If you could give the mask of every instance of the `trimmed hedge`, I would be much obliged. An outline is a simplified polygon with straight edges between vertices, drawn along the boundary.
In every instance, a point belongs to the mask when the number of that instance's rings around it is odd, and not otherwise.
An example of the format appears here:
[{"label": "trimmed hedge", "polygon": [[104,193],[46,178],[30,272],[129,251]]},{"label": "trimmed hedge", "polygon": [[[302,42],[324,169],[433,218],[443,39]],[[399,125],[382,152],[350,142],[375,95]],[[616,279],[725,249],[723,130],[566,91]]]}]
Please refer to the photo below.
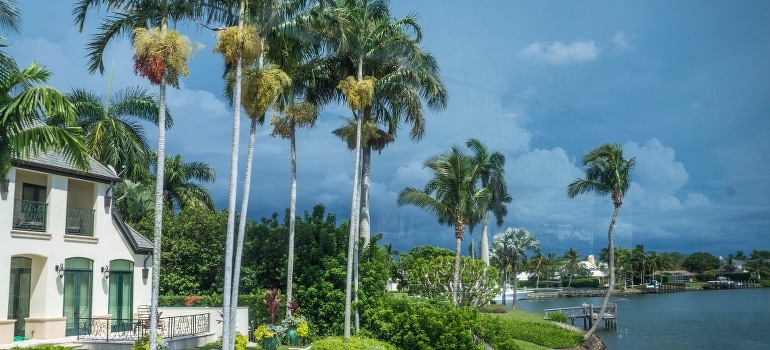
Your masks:
[{"label": "trimmed hedge", "polygon": [[341,337],[332,337],[319,340],[314,342],[312,346],[312,350],[398,350],[395,346],[375,339],[352,336],[347,342]]}]

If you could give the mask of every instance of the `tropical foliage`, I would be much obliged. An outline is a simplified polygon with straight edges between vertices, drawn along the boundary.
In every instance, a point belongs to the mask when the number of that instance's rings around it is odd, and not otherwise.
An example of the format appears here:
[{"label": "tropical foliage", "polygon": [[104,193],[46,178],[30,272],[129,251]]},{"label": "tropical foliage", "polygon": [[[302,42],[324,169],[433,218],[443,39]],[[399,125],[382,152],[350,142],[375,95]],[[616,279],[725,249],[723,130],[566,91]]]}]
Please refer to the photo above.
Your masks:
[{"label": "tropical foliage", "polygon": [[439,224],[450,226],[454,228],[455,242],[455,250],[454,277],[452,287],[454,305],[458,305],[457,294],[461,288],[460,269],[461,244],[465,230],[465,226],[477,222],[479,218],[478,211],[479,205],[485,201],[489,192],[489,188],[478,188],[477,184],[480,174],[472,159],[455,146],[448,153],[434,156],[427,160],[424,166],[432,171],[433,177],[425,186],[424,190],[408,187],[402,190],[399,194],[397,202],[399,206],[412,205],[419,207],[437,218]]}]

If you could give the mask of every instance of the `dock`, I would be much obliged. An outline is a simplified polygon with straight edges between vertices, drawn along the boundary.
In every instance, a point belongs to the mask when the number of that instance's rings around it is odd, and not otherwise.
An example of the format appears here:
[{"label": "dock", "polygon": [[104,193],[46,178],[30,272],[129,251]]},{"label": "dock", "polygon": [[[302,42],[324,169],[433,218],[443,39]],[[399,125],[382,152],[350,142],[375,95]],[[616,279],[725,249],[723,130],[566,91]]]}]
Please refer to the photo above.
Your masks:
[{"label": "dock", "polygon": [[[601,311],[601,305],[597,306],[585,303],[580,306],[563,308],[545,309],[545,317],[549,319],[549,314],[556,313],[560,313],[566,316],[571,325],[575,327],[575,322],[582,320],[584,329],[586,330],[590,329],[593,323],[599,319],[599,314]],[[604,326],[610,329],[617,329],[617,304],[613,303],[609,303],[605,312],[600,319],[604,321]]]},{"label": "dock", "polygon": [[587,289],[577,288],[575,289],[571,289],[555,291],[538,292],[534,291],[529,293],[527,296],[528,299],[535,298],[543,298],[572,297],[598,297],[606,295],[607,289]]},{"label": "dock", "polygon": [[675,284],[662,284],[658,285],[653,288],[646,288],[641,291],[645,294],[655,294],[668,293],[685,292],[686,288],[684,283],[679,283]]},{"label": "dock", "polygon": [[734,281],[726,279],[718,279],[714,281],[707,281],[707,284],[702,288],[707,289],[732,289],[755,288],[760,286],[756,282],[752,280],[746,281]]}]

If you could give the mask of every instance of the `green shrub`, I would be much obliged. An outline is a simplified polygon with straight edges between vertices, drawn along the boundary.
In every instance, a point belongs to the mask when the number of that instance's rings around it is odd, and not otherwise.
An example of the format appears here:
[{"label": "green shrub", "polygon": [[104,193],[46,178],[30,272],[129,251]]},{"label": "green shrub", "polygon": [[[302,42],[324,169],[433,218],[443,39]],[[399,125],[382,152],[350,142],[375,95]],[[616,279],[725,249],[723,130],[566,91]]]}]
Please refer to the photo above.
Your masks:
[{"label": "green shrub", "polygon": [[567,316],[562,313],[558,312],[554,313],[552,313],[548,315],[548,319],[555,322],[566,323],[567,323]]},{"label": "green shrub", "polygon": [[[150,342],[149,335],[145,335],[136,340],[133,345],[132,350],[149,350],[150,346]],[[158,336],[157,339],[157,350],[168,350],[168,345],[166,341],[162,337]]]},{"label": "green shrub", "polygon": [[363,334],[378,339],[385,340],[401,349],[420,349],[429,350],[436,349],[449,350],[453,349],[462,350],[483,349],[482,345],[475,343],[472,331],[475,327],[478,311],[469,307],[463,307],[455,308],[447,303],[418,299],[384,298],[381,303],[371,308],[365,309],[362,325],[364,330]]},{"label": "green shrub", "polygon": [[395,346],[375,339],[356,337],[355,336],[350,338],[347,342],[341,337],[332,337],[323,339],[314,342],[312,348],[314,350],[398,350]]},{"label": "green shrub", "polygon": [[508,313],[508,309],[505,305],[499,304],[491,304],[478,308],[478,311],[482,313],[502,314],[506,314]]},{"label": "green shrub", "polygon": [[573,278],[571,282],[567,279],[562,280],[562,286],[565,287],[568,285],[575,288],[599,288],[599,280],[592,278]]},{"label": "green shrub", "polygon": [[[234,349],[237,350],[245,350],[247,345],[248,345],[248,338],[246,335],[242,334],[239,332],[235,332],[235,336]],[[222,337],[220,336],[215,343],[218,348],[222,348]]]}]

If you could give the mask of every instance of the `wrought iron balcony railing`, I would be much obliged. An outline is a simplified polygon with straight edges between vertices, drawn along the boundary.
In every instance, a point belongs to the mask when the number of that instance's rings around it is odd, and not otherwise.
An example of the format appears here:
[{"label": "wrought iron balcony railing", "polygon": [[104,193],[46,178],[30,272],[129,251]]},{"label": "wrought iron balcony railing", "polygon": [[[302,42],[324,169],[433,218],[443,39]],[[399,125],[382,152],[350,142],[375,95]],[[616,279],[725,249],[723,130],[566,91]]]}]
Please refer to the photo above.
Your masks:
[{"label": "wrought iron balcony railing", "polygon": [[14,209],[13,229],[33,231],[38,231],[42,232],[46,230],[46,220],[47,204],[43,202],[30,201],[26,200],[15,200]]},{"label": "wrought iron balcony railing", "polygon": [[93,236],[94,210],[74,207],[68,207],[67,210],[66,233],[69,234],[89,236]]}]

